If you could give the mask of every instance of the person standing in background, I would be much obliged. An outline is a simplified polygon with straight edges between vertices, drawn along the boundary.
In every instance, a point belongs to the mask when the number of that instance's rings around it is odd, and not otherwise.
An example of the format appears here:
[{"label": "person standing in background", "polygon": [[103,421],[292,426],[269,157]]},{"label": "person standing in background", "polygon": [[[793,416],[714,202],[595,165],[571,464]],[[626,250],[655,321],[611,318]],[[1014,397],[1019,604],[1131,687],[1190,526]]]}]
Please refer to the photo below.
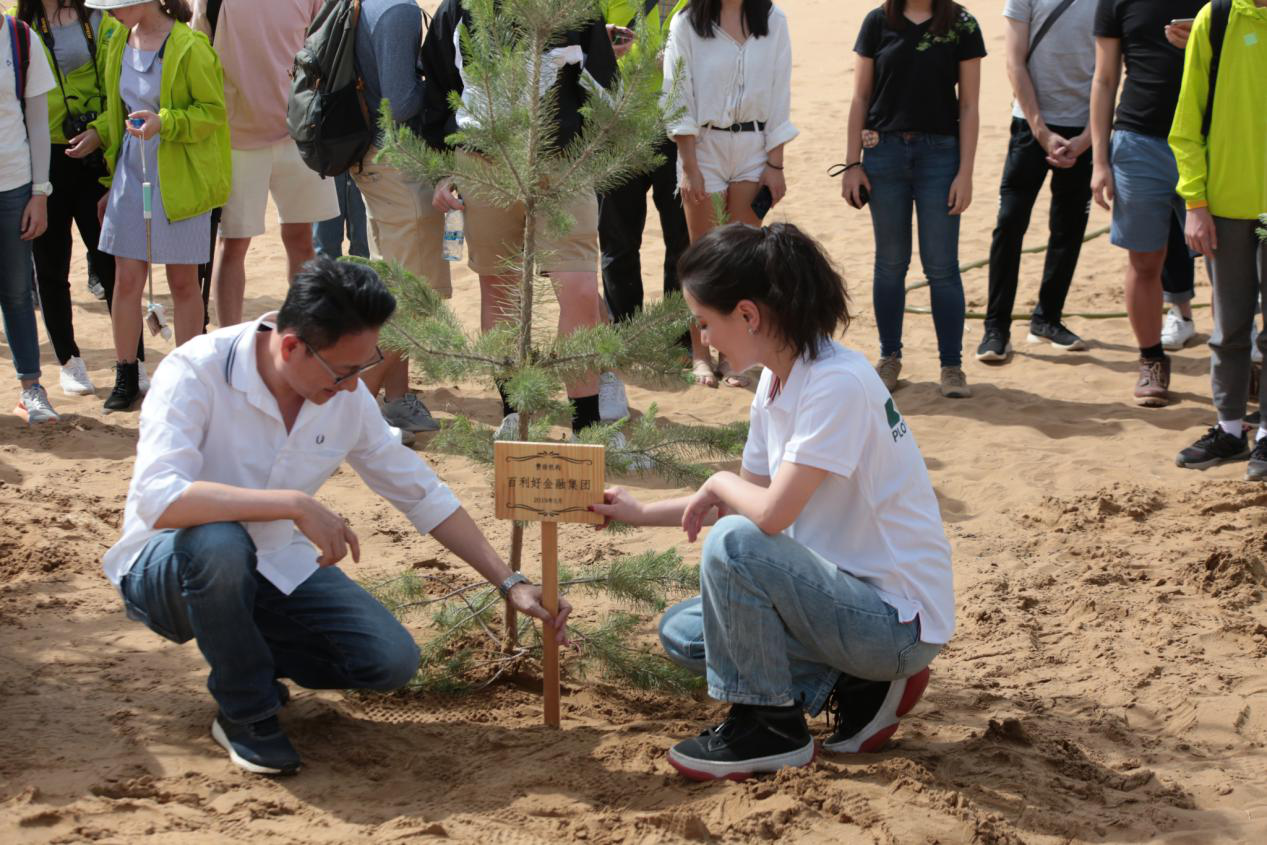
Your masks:
[{"label": "person standing in background", "polygon": [[990,252],[988,305],[983,337],[975,356],[980,361],[1004,363],[1011,352],[1010,327],[1019,278],[1023,241],[1037,196],[1049,171],[1051,175],[1051,201],[1048,248],[1038,299],[1030,320],[1028,340],[1032,343],[1047,341],[1061,350],[1085,350],[1086,344],[1062,323],[1062,312],[1075,272],[1089,216],[1092,157],[1089,118],[1090,89],[1095,67],[1094,0],[1008,0],[1004,9],[1008,71],[1015,97],[1009,146],[1000,189],[1000,204]]},{"label": "person standing in background", "polygon": [[352,177],[346,172],[334,177],[339,206],[339,216],[313,224],[313,241],[316,254],[338,259],[344,255],[343,244],[345,233],[349,242],[348,255],[365,258],[369,257],[366,209],[363,198]]},{"label": "person standing in background", "polygon": [[[305,166],[286,126],[286,114],[295,54],[303,46],[306,30],[323,4],[323,0],[194,0],[195,27],[209,36],[224,68],[225,96],[232,151],[233,182],[231,196],[223,209],[212,279],[212,291],[219,326],[242,323],[246,281],[246,258],[252,238],[265,233],[265,214],[270,193],[277,208],[290,279],[314,254],[311,225],[339,213],[335,185]],[[215,14],[214,28],[208,13]]]}]

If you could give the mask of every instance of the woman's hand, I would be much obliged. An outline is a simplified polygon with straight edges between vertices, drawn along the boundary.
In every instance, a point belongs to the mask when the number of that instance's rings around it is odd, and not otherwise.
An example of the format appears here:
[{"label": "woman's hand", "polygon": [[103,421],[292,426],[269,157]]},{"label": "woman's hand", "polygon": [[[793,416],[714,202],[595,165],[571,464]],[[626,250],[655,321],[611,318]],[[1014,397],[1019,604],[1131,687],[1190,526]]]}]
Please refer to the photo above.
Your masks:
[{"label": "woman's hand", "polygon": [[613,521],[634,525],[640,524],[643,513],[643,506],[625,488],[613,487],[604,491],[604,504],[590,505],[590,510],[603,516],[605,521],[600,525],[595,526],[597,530],[603,530]]},{"label": "woman's hand", "polygon": [[772,201],[772,206],[777,205],[787,192],[786,183],[783,170],[766,165],[758,184],[768,187],[771,193]]},{"label": "woman's hand", "polygon": [[80,159],[84,158],[101,148],[102,144],[101,138],[95,129],[90,128],[70,139],[66,151],[66,155],[71,158]]},{"label": "woman's hand", "polygon": [[849,205],[857,210],[864,207],[862,200],[862,191],[864,187],[869,195],[871,186],[863,167],[859,166],[847,169],[842,178],[842,196]]},{"label": "woman's hand", "polygon": [[637,34],[629,28],[607,23],[606,30],[616,58],[620,59],[630,51]]},{"label": "woman's hand", "polygon": [[1111,167],[1094,166],[1091,185],[1095,202],[1106,210],[1110,210],[1115,196],[1115,188]]},{"label": "woman's hand", "polygon": [[25,207],[21,220],[21,231],[20,236],[21,240],[28,241],[36,239],[47,230],[47,195],[33,194]]},{"label": "woman's hand", "polygon": [[445,178],[438,183],[433,194],[433,207],[443,213],[456,210],[464,210],[464,203],[462,199],[456,192],[451,178]]},{"label": "woman's hand", "polygon": [[684,510],[681,525],[687,536],[688,542],[695,542],[709,514],[713,508],[721,506],[723,501],[712,491],[710,483],[706,481],[695,494],[690,497]]},{"label": "woman's hand", "polygon": [[708,196],[703,175],[697,163],[683,164],[683,173],[682,180],[679,185],[679,189],[683,202],[700,203],[708,201]]},{"label": "woman's hand", "polygon": [[541,586],[525,583],[515,585],[510,591],[508,598],[513,607],[519,612],[542,621],[547,630],[553,630],[557,642],[561,645],[568,645],[569,641],[566,634],[566,622],[572,610],[570,603],[564,597],[558,597],[558,615],[552,616],[542,603],[542,590]]},{"label": "woman's hand", "polygon": [[[161,128],[161,120],[156,113],[146,110],[139,110],[128,115],[128,119],[124,126],[128,133],[143,140],[148,140],[160,134]],[[134,121],[143,121],[139,126],[134,125]]]},{"label": "woman's hand", "polygon": [[961,215],[970,206],[972,199],[972,175],[961,171],[952,183],[948,198],[948,213],[953,216]]},{"label": "woman's hand", "polygon": [[1192,23],[1187,22],[1178,24],[1168,24],[1164,29],[1164,34],[1168,42],[1173,46],[1181,50],[1185,49],[1191,34]]}]

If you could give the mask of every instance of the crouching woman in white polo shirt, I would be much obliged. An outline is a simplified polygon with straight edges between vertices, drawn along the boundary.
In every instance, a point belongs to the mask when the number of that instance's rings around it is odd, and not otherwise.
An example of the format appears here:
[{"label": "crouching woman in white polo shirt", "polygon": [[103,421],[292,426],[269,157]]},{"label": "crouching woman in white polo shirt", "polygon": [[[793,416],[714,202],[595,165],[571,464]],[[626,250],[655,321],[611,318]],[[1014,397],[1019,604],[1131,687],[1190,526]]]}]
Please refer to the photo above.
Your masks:
[{"label": "crouching woman in white polo shirt", "polygon": [[598,512],[631,525],[681,525],[690,541],[715,520],[701,551],[701,596],[671,608],[661,622],[661,638],[670,658],[706,675],[710,697],[733,704],[724,722],[671,748],[668,761],[689,778],[736,778],[811,762],[815,745],[804,718],[827,708],[837,728],[824,747],[837,752],[874,751],[884,744],[927,687],[928,665],[950,638],[955,623],[951,557],[933,490],[913,435],[866,357],[831,340],[850,320],[844,282],[816,243],[790,223],[762,229],[736,223],[713,231],[686,250],[679,265],[684,295],[708,343],[742,368],[761,363],[765,368],[751,408],[751,427],[740,474],[717,472],[691,497],[643,504],[620,488],[609,490]]}]

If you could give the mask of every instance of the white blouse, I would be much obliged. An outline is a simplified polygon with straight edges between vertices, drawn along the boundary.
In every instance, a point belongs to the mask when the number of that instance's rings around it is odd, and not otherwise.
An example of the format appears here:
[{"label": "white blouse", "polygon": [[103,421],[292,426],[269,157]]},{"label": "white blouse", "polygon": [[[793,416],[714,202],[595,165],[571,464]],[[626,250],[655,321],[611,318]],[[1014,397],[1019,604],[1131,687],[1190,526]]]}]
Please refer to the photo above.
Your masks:
[{"label": "white blouse", "polygon": [[765,147],[769,151],[795,138],[799,131],[790,121],[791,75],[791,47],[786,15],[773,5],[768,18],[769,31],[766,37],[748,37],[741,45],[719,26],[714,26],[712,38],[701,38],[690,24],[689,13],[683,12],[673,17],[664,58],[665,77],[663,90],[665,106],[672,120],[668,126],[668,136],[698,135],[701,128],[708,125],[724,128],[736,123],[756,121],[765,123]]}]

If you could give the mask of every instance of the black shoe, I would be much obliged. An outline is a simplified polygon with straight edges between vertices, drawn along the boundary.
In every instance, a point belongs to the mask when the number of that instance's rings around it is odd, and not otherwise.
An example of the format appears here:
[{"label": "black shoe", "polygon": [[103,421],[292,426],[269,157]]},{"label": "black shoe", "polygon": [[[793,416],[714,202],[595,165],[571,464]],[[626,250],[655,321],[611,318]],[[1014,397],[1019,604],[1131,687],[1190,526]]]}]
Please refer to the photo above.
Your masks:
[{"label": "black shoe", "polygon": [[976,353],[976,360],[983,362],[1000,363],[1006,361],[1012,352],[1012,348],[1008,336],[998,329],[987,328]]},{"label": "black shoe", "polygon": [[825,709],[834,732],[824,744],[824,749],[838,753],[869,753],[879,750],[896,732],[900,718],[910,711],[925,693],[930,677],[930,670],[926,667],[915,675],[892,682],[866,681],[842,674],[829,696]]},{"label": "black shoe", "polygon": [[130,363],[116,363],[115,372],[115,384],[104,404],[104,412],[126,411],[131,410],[135,403],[140,397],[138,364],[134,361]]},{"label": "black shoe", "polygon": [[1191,446],[1181,451],[1176,458],[1176,465],[1182,468],[1204,469],[1224,463],[1246,458],[1251,452],[1244,432],[1238,437],[1227,433],[1221,427],[1216,425],[1210,429]]},{"label": "black shoe", "polygon": [[1261,410],[1257,410],[1248,414],[1243,420],[1244,425],[1255,428],[1261,425]]},{"label": "black shoe", "polygon": [[815,757],[815,746],[799,705],[776,707],[734,704],[725,720],[697,737],[680,742],[668,752],[669,763],[686,777],[696,780],[726,779],[743,780],[757,773],[776,771],[786,766],[806,766]]},{"label": "black shoe", "polygon": [[218,715],[211,728],[212,738],[227,751],[233,763],[250,772],[260,774],[293,774],[299,770],[301,763],[299,756],[280,727],[278,718],[274,716],[249,724],[236,724]]},{"label": "black shoe", "polygon": [[1027,342],[1032,343],[1050,342],[1053,346],[1068,351],[1082,351],[1088,348],[1085,342],[1061,323],[1034,319],[1031,320]]},{"label": "black shoe", "polygon": [[1267,481],[1267,438],[1257,440],[1250,454],[1246,477],[1247,481]]},{"label": "black shoe", "polygon": [[290,693],[288,687],[279,681],[275,680],[274,683],[280,707],[285,707],[290,699]]}]

